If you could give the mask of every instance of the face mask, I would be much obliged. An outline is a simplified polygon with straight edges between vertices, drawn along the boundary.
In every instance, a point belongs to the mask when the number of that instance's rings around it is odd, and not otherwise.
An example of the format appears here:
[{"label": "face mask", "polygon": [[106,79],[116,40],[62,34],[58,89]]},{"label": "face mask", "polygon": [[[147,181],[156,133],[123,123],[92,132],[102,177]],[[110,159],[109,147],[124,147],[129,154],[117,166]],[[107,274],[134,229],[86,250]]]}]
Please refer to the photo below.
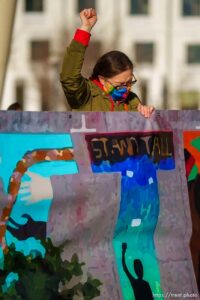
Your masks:
[{"label": "face mask", "polygon": [[128,95],[128,91],[126,87],[122,87],[124,88],[116,89],[112,89],[114,90],[110,93],[109,93],[113,99],[114,100],[118,101],[117,100],[125,101]]},{"label": "face mask", "polygon": [[110,89],[106,91],[112,98],[115,101],[120,101],[118,100],[125,101],[129,93],[127,87],[125,87],[125,86],[119,89],[115,89],[112,85],[110,85],[111,87]]}]

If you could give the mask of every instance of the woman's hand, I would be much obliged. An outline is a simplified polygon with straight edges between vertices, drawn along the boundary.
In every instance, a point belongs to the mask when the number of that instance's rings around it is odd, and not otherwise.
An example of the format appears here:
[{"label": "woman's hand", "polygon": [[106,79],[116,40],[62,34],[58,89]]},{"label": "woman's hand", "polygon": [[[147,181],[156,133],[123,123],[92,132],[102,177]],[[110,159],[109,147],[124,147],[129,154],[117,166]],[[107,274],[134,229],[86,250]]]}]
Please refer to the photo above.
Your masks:
[{"label": "woman's hand", "polygon": [[96,24],[97,20],[97,15],[95,9],[90,8],[88,9],[84,9],[84,10],[80,12],[80,17],[82,25],[81,24],[81,29],[85,30],[86,31],[90,32],[94,25]]},{"label": "woman's hand", "polygon": [[140,103],[139,103],[137,108],[138,112],[142,114],[145,118],[149,118],[150,117],[152,113],[155,109],[153,106],[149,106],[143,105]]}]

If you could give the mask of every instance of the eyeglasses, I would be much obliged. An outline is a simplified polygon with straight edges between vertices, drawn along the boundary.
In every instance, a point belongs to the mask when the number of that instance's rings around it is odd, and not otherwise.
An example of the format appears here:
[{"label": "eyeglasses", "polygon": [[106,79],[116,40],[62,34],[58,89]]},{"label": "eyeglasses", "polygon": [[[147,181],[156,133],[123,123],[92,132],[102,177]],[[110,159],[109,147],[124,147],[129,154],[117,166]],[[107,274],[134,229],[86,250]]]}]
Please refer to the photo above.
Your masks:
[{"label": "eyeglasses", "polygon": [[109,79],[105,79],[110,85],[111,83],[111,86],[117,90],[119,90],[124,87],[129,87],[129,88],[134,85],[137,81],[136,79],[126,82],[122,83],[118,85],[115,85],[108,80]]}]

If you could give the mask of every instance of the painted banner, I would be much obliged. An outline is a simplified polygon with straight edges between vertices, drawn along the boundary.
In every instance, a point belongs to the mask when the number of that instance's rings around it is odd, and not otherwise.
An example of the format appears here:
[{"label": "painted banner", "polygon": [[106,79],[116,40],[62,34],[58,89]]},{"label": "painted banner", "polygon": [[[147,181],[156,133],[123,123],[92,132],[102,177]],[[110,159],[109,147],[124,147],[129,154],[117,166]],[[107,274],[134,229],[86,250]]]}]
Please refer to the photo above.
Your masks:
[{"label": "painted banner", "polygon": [[[171,170],[175,168],[172,132],[163,132],[138,133],[111,134],[87,135],[86,137],[91,158],[92,169],[94,173],[111,172],[119,172],[122,174],[121,189],[121,196],[120,209],[117,222],[115,229],[113,243],[123,294],[125,299],[131,299],[134,293],[136,299],[153,299],[153,294],[162,294],[159,267],[156,257],[156,252],[153,238],[159,215],[159,200],[157,180],[157,170]],[[129,271],[134,264],[134,273]],[[143,280],[143,272],[145,272],[145,278],[149,281]],[[153,274],[150,269],[154,270]]]},{"label": "painted banner", "polygon": [[0,263],[0,282],[1,286],[0,299],[75,299],[127,300],[170,299],[199,299],[200,246],[199,241],[199,169],[200,133],[199,129],[200,111],[158,111],[148,120],[136,113],[91,113],[13,112],[0,112],[0,240],[1,244]]}]

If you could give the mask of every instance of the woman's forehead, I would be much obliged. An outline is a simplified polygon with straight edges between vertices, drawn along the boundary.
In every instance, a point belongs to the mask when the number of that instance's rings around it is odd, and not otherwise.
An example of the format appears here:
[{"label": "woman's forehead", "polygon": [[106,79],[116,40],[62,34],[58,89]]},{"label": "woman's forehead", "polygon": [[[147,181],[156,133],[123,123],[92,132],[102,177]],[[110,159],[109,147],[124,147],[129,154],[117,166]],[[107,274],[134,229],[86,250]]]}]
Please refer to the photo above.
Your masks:
[{"label": "woman's forehead", "polygon": [[113,82],[117,82],[121,83],[129,81],[132,79],[132,70],[127,70],[119,74],[114,76],[111,78],[109,79],[112,79]]}]

